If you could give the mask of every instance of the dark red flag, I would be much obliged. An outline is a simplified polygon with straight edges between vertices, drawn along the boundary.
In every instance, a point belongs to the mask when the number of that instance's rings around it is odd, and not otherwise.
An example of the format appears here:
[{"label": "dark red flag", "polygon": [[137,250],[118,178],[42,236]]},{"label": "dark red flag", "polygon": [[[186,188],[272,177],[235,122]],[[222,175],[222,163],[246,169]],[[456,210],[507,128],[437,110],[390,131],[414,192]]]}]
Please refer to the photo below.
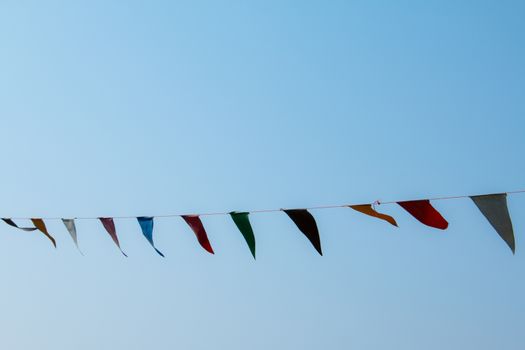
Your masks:
[{"label": "dark red flag", "polygon": [[195,234],[201,246],[207,251],[212,254],[215,254],[208,239],[208,237],[203,225],[198,215],[182,215],[182,217],[185,221],[188,224]]},{"label": "dark red flag", "polygon": [[448,223],[435,208],[431,205],[429,200],[417,200],[413,201],[406,201],[398,202],[398,204],[408,212],[415,218],[422,223],[428,226],[444,230],[448,227]]}]

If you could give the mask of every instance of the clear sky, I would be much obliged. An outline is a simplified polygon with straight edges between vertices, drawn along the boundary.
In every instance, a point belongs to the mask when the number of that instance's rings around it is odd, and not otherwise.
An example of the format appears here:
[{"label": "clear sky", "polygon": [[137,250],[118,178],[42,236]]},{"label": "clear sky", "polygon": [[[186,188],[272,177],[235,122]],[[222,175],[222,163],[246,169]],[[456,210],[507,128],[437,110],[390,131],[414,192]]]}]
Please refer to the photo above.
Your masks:
[{"label": "clear sky", "polygon": [[[525,72],[525,4],[519,1],[7,1],[0,4],[0,147],[2,156],[0,217],[146,215],[309,206],[495,192],[525,188]],[[514,257],[469,199],[434,203],[451,224],[445,232],[423,226],[394,204],[380,208],[397,219],[400,229],[348,209],[313,211],[319,225],[325,257],[320,257],[284,213],[252,215],[259,257],[255,262],[230,217],[203,217],[216,255],[205,253],[181,218],[156,220],[154,239],[167,258],[156,256],[133,219],[115,221],[122,246],[130,258],[122,257],[98,221],[77,221],[81,256],[60,221],[47,222],[59,245],[56,251],[44,236],[0,225],[0,347],[4,349],[410,349],[523,349],[525,316],[525,194],[508,197],[518,248]]]}]

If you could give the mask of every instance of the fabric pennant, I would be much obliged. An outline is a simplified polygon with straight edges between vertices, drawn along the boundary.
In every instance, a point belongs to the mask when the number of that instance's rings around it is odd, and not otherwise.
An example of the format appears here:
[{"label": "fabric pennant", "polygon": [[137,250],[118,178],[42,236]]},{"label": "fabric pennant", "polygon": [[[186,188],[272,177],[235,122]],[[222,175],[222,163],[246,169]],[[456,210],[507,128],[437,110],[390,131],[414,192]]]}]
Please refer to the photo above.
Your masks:
[{"label": "fabric pennant", "polygon": [[181,216],[184,220],[190,227],[196,236],[201,246],[207,251],[212,254],[214,254],[214,252],[209,241],[207,234],[201,221],[198,215],[183,215]]},{"label": "fabric pennant", "polygon": [[502,193],[500,194],[495,194],[472,196],[470,197],[481,212],[486,218],[499,235],[507,244],[514,254],[515,252],[515,241],[512,223],[508,209],[507,202],[507,193]]},{"label": "fabric pennant", "polygon": [[55,239],[51,236],[47,230],[46,226],[43,220],[39,218],[31,218],[32,223],[34,224],[37,229],[41,232],[51,241],[55,248],[56,248],[56,243]]},{"label": "fabric pennant", "polygon": [[322,257],[322,252],[320,238],[317,225],[314,216],[305,209],[282,209],[296,225],[301,232],[306,236],[317,251]]},{"label": "fabric pennant", "polygon": [[422,223],[428,226],[444,230],[448,227],[448,223],[435,208],[431,205],[429,200],[416,200],[412,201],[407,201],[397,202],[400,206],[408,212],[415,218]]},{"label": "fabric pennant", "polygon": [[149,242],[151,245],[160,256],[164,257],[164,254],[157,249],[154,244],[153,239],[153,235],[154,221],[153,217],[137,217],[138,222],[141,228],[143,234]]},{"label": "fabric pennant", "polygon": [[74,220],[75,219],[64,219],[63,217],[62,221],[67,230],[72,238],[79,252],[83,255],[82,251],[80,249],[78,244],[76,226]]},{"label": "fabric pennant", "polygon": [[256,259],[256,245],[255,238],[252,227],[249,220],[249,212],[231,212],[230,215],[234,222],[237,227],[243,236],[251,252],[252,256]]},{"label": "fabric pennant", "polygon": [[37,230],[37,228],[35,227],[21,227],[16,224],[12,219],[8,218],[2,218],[2,220],[6,223],[11,226],[27,232],[29,232]]},{"label": "fabric pennant", "polygon": [[116,230],[113,218],[106,217],[108,218],[101,217],[99,219],[104,227],[115,243],[123,255],[127,257],[126,253],[121,249]]},{"label": "fabric pennant", "polygon": [[397,227],[397,223],[394,218],[390,216],[376,211],[371,204],[363,204],[361,205],[350,205],[349,207],[357,211],[370,216],[386,221],[391,224]]}]

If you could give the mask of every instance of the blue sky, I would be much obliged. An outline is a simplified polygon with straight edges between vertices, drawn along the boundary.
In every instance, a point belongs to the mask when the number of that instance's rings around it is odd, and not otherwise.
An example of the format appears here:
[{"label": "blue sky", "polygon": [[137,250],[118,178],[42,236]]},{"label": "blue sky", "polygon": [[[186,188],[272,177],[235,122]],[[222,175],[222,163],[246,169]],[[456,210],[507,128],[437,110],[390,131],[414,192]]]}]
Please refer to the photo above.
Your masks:
[{"label": "blue sky", "polygon": [[[4,1],[0,6],[0,144],[3,159],[1,217],[146,215],[309,206],[497,192],[524,188],[525,68],[525,5],[519,1],[266,1],[262,2],[162,1]],[[319,225],[325,257],[320,257],[283,213],[252,215],[259,259],[255,262],[230,217],[203,217],[216,256],[205,253],[181,218],[156,220],[155,241],[167,258],[157,257],[133,220],[116,220],[120,241],[129,258],[122,257],[98,221],[77,222],[81,257],[60,221],[47,222],[59,245],[56,251],[43,236],[0,226],[1,328],[0,347],[12,349],[146,349],[320,349],[465,349],[522,349],[525,317],[524,194],[508,197],[518,248],[514,257],[469,199],[434,203],[451,225],[445,232],[422,226],[396,205],[380,207],[399,221],[398,229],[348,209],[313,211]]]}]

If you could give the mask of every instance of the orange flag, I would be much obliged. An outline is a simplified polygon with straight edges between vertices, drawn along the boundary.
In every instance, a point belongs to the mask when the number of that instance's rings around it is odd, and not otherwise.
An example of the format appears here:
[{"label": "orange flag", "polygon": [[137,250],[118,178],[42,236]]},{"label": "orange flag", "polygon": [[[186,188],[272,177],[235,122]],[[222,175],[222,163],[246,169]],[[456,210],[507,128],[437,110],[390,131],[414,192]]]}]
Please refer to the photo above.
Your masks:
[{"label": "orange flag", "polygon": [[50,239],[55,248],[56,248],[56,242],[54,238],[48,233],[46,226],[43,220],[39,218],[31,218],[32,223],[36,226],[35,227],[47,237]]},{"label": "orange flag", "polygon": [[349,207],[357,211],[362,213],[388,222],[393,225],[397,227],[397,223],[394,218],[388,215],[380,213],[375,210],[371,204],[364,204],[360,205],[350,205]]}]

